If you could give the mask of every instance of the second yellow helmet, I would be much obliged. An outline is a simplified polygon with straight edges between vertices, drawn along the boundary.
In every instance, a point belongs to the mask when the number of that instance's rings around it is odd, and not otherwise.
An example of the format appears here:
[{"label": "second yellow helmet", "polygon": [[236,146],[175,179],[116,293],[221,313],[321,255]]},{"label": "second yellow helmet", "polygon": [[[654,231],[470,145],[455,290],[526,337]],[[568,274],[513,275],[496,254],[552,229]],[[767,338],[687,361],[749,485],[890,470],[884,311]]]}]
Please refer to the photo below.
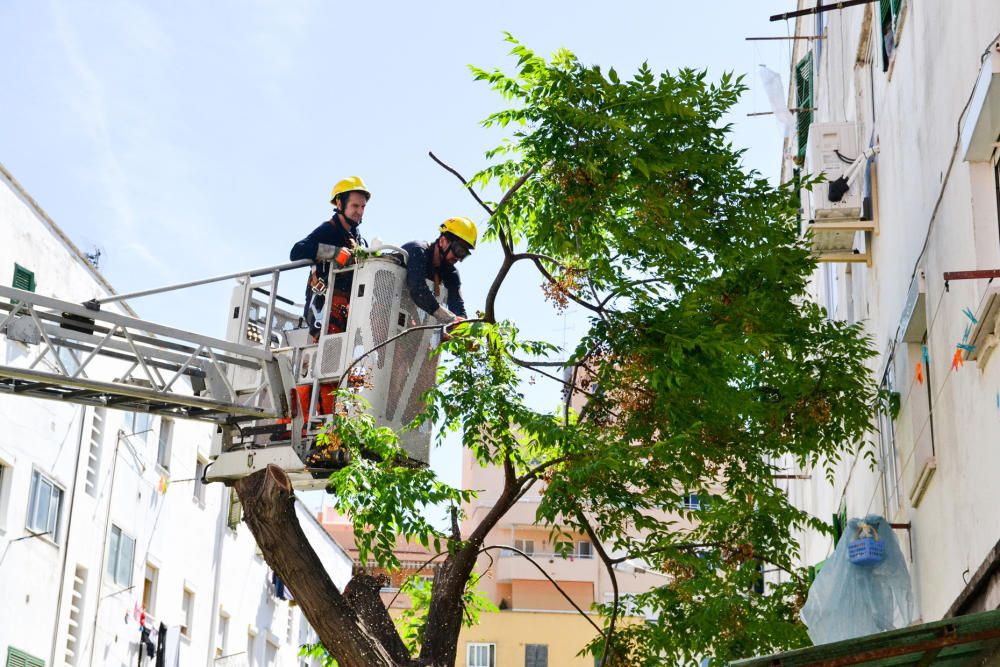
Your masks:
[{"label": "second yellow helmet", "polygon": [[476,247],[477,237],[477,230],[476,226],[472,220],[466,217],[453,217],[445,220],[440,226],[441,233],[450,233],[464,241],[473,249]]},{"label": "second yellow helmet", "polygon": [[350,176],[336,183],[332,190],[331,199],[331,204],[334,204],[338,196],[347,192],[358,191],[364,193],[370,200],[371,196],[371,192],[369,191],[361,178],[357,176]]}]

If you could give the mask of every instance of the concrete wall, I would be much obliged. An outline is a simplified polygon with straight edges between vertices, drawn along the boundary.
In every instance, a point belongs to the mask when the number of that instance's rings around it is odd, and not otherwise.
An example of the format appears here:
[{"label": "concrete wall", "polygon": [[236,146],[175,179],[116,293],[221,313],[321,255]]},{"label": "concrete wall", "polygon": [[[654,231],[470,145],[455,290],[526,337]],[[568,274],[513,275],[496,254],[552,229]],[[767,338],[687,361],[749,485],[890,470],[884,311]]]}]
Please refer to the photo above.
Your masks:
[{"label": "concrete wall", "polygon": [[[877,467],[873,470],[861,453],[834,466],[835,481],[831,488],[820,469],[810,470],[811,480],[784,482],[793,501],[826,521],[844,505],[849,517],[875,512],[912,528],[895,532],[908,554],[921,619],[935,620],[947,612],[1000,537],[1000,516],[993,509],[1000,498],[994,472],[1000,464],[1000,450],[995,445],[1000,385],[1000,361],[951,369],[953,356],[969,322],[962,309],[980,310],[988,281],[954,281],[946,292],[943,277],[945,271],[1000,268],[1000,222],[997,211],[997,191],[992,164],[964,162],[956,147],[960,120],[980,70],[980,57],[1000,30],[1000,4],[990,0],[969,0],[962,2],[904,0],[895,51],[888,72],[883,71],[877,4],[825,12],[822,42],[795,41],[793,64],[812,48],[816,64],[815,122],[856,121],[860,145],[878,144],[876,205],[877,231],[869,239],[872,264],[821,264],[811,294],[838,319],[862,321],[880,355],[870,364],[873,375],[881,380],[887,368],[902,407],[893,422],[896,452],[879,453],[879,435],[874,425],[867,444],[876,453]],[[908,289],[918,271],[926,276],[927,347],[930,363],[919,382],[915,365],[923,359],[922,344],[902,342],[900,326]],[[828,537],[801,535],[804,561],[816,564],[833,549]],[[922,498],[909,498],[917,479],[936,465]],[[795,26],[798,35],[815,35],[814,17],[805,17]],[[900,489],[900,502],[891,500],[894,485]],[[786,161],[783,174],[790,177],[792,165]]]}]

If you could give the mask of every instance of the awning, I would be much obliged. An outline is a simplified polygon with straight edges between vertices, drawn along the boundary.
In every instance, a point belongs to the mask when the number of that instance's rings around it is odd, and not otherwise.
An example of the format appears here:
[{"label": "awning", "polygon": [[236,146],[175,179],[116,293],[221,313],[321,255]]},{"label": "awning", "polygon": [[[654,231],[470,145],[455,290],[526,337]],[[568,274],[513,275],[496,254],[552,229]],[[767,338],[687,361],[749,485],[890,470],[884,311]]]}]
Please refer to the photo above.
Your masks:
[{"label": "awning", "polygon": [[858,665],[870,667],[960,667],[967,665],[979,665],[1000,646],[1000,610],[957,617],[883,633],[761,657],[732,662],[729,667],[844,667]]}]

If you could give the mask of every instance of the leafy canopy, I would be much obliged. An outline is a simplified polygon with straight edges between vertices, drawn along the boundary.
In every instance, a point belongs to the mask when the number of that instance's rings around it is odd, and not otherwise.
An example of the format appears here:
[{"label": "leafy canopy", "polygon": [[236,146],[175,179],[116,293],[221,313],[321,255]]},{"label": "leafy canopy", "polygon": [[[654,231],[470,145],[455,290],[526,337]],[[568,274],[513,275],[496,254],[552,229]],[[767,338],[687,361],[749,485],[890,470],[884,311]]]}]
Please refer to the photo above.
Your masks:
[{"label": "leafy canopy", "polygon": [[[517,61],[515,73],[472,69],[508,103],[483,124],[512,129],[511,137],[486,154],[489,164],[472,178],[473,185],[507,191],[488,221],[485,236],[502,244],[506,256],[486,305],[486,322],[470,326],[443,346],[451,353],[421,419],[444,423],[442,433],[457,429],[480,465],[502,467],[511,499],[534,483],[545,486],[537,520],[551,527],[560,550],[567,551],[571,534],[589,533],[606,568],[634,561],[667,575],[662,585],[627,602],[656,619],[648,623],[620,623],[621,605],[601,605],[606,632],[588,647],[611,664],[695,664],[706,655],[717,664],[803,644],[808,640],[796,615],[806,588],[805,573],[796,567],[796,531],[827,529],[824,523],[793,507],[774,476],[794,463],[807,467],[835,461],[856,447],[869,424],[876,395],[866,363],[873,353],[859,326],[833,321],[805,293],[816,264],[799,233],[794,185],[775,185],[744,167],[725,118],[745,89],[742,79],[725,73],[716,81],[693,69],[656,73],[644,63],[632,77],[584,64],[564,49],[545,60],[508,36]],[[345,446],[385,452],[382,464],[355,457],[355,464],[334,476],[340,508],[353,516],[365,552],[387,567],[398,565],[390,551],[398,533],[427,543],[445,540],[446,563],[471,563],[463,549],[477,553],[490,526],[474,526],[461,537],[438,532],[420,517],[424,504],[466,502],[472,494],[440,484],[430,473],[396,465],[394,435],[363,421],[346,435]],[[515,321],[493,311],[493,303],[511,263],[535,262],[546,293],[559,308],[571,301],[590,311],[589,327],[576,349],[563,351],[544,341],[521,341]],[[542,359],[564,361],[564,367],[543,370],[558,380],[567,372],[566,406],[549,412],[525,404],[520,370]],[[426,641],[423,655],[433,655],[435,640],[409,619],[409,642]],[[781,583],[761,589],[761,573],[781,570]],[[688,494],[698,494],[701,510],[681,509]],[[429,597],[452,594],[435,586]]]}]

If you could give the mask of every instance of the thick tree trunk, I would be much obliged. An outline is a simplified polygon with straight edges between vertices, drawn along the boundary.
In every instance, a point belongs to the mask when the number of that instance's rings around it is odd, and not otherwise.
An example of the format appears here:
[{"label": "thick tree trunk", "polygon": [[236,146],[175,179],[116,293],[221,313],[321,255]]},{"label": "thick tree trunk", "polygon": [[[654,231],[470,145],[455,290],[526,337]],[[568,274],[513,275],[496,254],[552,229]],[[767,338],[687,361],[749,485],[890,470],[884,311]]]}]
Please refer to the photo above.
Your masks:
[{"label": "thick tree trunk", "polygon": [[373,604],[369,582],[359,581],[351,596],[363,611],[360,615],[333,583],[302,530],[294,510],[294,497],[288,477],[280,468],[270,466],[236,482],[235,488],[243,505],[245,521],[256,539],[266,561],[288,586],[323,645],[342,667],[397,667],[413,665],[394,627],[385,623],[388,614],[381,605],[381,615]]}]

